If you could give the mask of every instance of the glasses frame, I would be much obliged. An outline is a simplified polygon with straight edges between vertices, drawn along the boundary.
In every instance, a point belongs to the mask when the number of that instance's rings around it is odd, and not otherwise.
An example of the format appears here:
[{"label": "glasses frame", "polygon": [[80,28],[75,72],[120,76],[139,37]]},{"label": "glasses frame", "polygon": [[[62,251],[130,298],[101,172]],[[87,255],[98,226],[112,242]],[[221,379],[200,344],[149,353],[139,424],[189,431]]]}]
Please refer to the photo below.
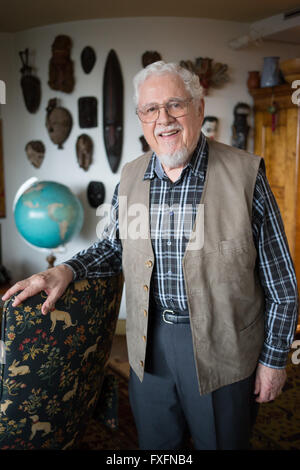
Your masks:
[{"label": "glasses frame", "polygon": [[172,116],[172,114],[170,114],[167,108],[168,104],[173,101],[180,101],[181,103],[189,105],[194,98],[192,96],[191,98],[184,100],[170,100],[165,104],[158,105],[157,112],[158,113],[156,119],[149,121],[144,121],[141,117],[139,113],[140,112],[141,112],[137,106],[136,111],[136,113],[141,122],[146,123],[152,123],[157,121],[160,115],[160,109],[163,108],[165,109],[168,115],[169,116],[175,119],[185,116],[189,113],[189,109],[187,106],[187,112],[184,113],[179,116]]}]

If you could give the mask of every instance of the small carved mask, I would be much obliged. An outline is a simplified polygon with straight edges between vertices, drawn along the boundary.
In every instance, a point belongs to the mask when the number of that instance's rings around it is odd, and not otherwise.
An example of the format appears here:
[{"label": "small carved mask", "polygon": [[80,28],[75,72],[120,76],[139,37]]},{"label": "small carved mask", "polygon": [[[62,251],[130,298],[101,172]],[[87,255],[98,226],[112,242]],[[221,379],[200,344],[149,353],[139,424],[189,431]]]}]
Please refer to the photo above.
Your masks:
[{"label": "small carved mask", "polygon": [[62,107],[57,106],[57,99],[53,99],[49,101],[47,109],[46,126],[48,130],[50,138],[53,143],[57,144],[59,149],[63,149],[62,145],[68,137],[71,131],[72,127],[72,117],[68,110]]},{"label": "small carved mask", "polygon": [[86,134],[83,134],[78,137],[76,144],[76,149],[77,159],[80,167],[86,171],[87,171],[89,167],[92,162],[93,146],[93,142],[91,138]]},{"label": "small carved mask", "polygon": [[153,63],[161,60],[161,54],[156,51],[146,51],[142,56],[142,64],[144,68]]},{"label": "small carved mask", "polygon": [[208,138],[213,140],[216,139],[218,128],[218,118],[212,116],[210,117],[205,117],[203,122],[202,129],[203,134]]},{"label": "small carved mask", "polygon": [[103,182],[91,181],[88,186],[87,191],[87,195],[89,203],[91,207],[96,208],[104,202],[105,198],[105,188]]},{"label": "small carved mask", "polygon": [[82,50],[81,57],[81,64],[83,69],[86,74],[89,74],[93,68],[95,64],[96,60],[96,55],[94,49],[89,46],[87,46]]},{"label": "small carved mask", "polygon": [[32,141],[28,142],[25,148],[25,151],[29,160],[35,168],[40,168],[41,165],[44,159],[45,151],[45,147],[42,141]]}]

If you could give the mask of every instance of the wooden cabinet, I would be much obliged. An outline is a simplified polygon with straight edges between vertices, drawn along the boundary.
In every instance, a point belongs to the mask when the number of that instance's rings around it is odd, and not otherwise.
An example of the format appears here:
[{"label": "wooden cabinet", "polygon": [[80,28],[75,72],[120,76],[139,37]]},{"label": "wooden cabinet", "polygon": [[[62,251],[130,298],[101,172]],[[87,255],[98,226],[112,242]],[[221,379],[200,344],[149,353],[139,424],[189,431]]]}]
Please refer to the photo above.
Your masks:
[{"label": "wooden cabinet", "polygon": [[[299,161],[300,115],[300,107],[292,103],[292,94],[293,90],[289,84],[276,87],[255,89],[251,91],[254,101],[255,124],[254,153],[265,158],[267,176],[281,212],[290,249],[295,265],[298,284],[300,290],[300,184]],[[276,114],[276,127],[272,132],[272,116],[268,110],[271,105],[274,100],[278,110]],[[296,331],[300,331],[300,320]]]}]

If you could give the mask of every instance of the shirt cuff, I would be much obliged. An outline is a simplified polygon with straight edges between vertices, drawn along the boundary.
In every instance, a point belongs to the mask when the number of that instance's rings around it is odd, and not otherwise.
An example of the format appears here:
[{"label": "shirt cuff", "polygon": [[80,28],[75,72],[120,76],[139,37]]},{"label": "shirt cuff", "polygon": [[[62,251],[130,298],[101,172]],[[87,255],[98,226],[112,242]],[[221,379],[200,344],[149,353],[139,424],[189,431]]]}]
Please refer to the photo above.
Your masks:
[{"label": "shirt cuff", "polygon": [[280,349],[270,345],[265,342],[259,359],[259,363],[272,368],[279,369],[283,369],[286,367],[288,359],[289,349]]},{"label": "shirt cuff", "polygon": [[69,261],[61,263],[62,265],[66,265],[69,269],[70,268],[73,273],[73,282],[77,280],[81,279],[85,277],[83,274],[83,277],[81,271],[83,271],[81,266],[76,263],[76,261],[70,260]]}]

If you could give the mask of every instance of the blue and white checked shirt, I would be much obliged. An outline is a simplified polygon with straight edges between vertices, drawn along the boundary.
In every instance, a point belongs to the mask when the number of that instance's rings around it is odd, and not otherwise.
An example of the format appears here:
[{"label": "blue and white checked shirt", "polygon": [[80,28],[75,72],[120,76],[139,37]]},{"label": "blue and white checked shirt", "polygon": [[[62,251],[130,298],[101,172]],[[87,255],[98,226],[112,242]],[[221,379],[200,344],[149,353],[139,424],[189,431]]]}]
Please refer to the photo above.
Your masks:
[{"label": "blue and white checked shirt", "polygon": [[[179,179],[173,183],[166,175],[158,159],[154,152],[144,175],[144,179],[150,179],[150,214],[151,238],[155,261],[151,284],[151,293],[156,303],[165,308],[181,311],[188,309],[182,266],[182,260],[193,226],[204,185],[208,160],[208,145],[205,137],[202,133],[192,158],[183,170]],[[264,290],[266,310],[265,315],[265,339],[260,358],[262,364],[275,368],[285,368],[290,347],[293,340],[297,321],[298,299],[296,278],[279,209],[265,175],[264,162],[258,172],[253,198],[252,217],[253,236],[258,255],[258,265],[260,281]],[[111,219],[100,240],[87,249],[82,251],[65,263],[73,270],[75,280],[116,274],[122,270],[122,246],[119,238],[118,215],[118,183],[112,201]],[[189,228],[182,222],[188,219],[191,223]],[[190,213],[186,214],[187,209]]]}]

